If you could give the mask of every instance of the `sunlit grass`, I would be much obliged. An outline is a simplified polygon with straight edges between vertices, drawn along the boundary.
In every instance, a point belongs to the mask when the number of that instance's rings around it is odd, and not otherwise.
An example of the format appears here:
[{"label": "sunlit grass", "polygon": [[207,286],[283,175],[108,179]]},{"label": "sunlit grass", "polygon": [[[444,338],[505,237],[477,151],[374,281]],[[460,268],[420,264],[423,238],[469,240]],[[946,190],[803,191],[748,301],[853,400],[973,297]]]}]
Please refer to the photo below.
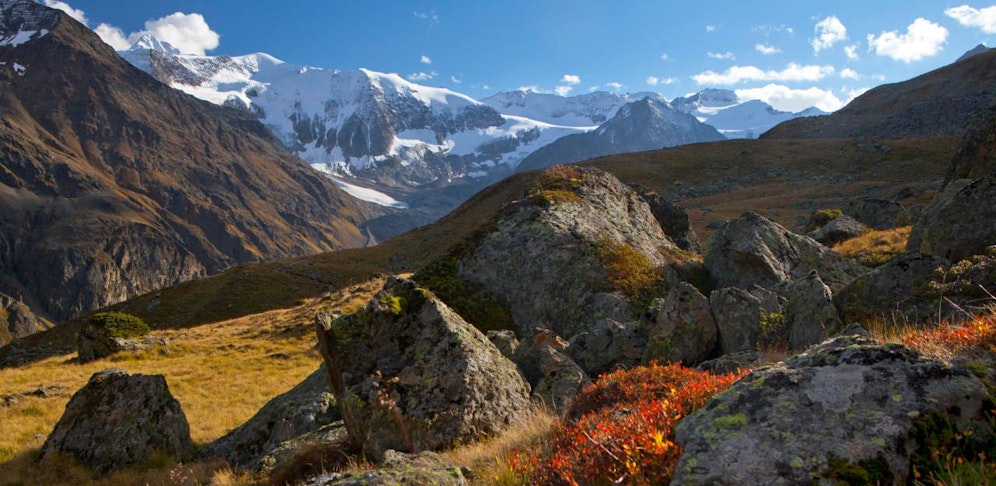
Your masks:
[{"label": "sunlit grass", "polygon": [[885,230],[874,230],[857,237],[850,239],[833,246],[833,250],[842,256],[850,258],[864,265],[871,267],[880,266],[904,252],[911,229],[910,226]]}]

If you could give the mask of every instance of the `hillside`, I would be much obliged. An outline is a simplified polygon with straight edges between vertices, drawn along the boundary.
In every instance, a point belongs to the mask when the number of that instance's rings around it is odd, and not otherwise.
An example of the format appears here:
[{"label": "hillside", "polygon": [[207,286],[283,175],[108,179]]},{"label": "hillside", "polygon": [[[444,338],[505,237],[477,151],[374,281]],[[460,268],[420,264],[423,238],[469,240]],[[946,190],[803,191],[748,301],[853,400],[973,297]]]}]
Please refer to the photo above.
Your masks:
[{"label": "hillside", "polygon": [[62,13],[31,2],[4,2],[1,14],[4,38],[27,31],[24,41],[0,46],[0,151],[5,154],[0,166],[0,292],[20,299],[41,316],[60,321],[156,289],[217,272],[243,262],[314,253],[368,244],[364,223],[384,211],[360,203],[286,152],[261,124],[250,115],[208,104],[165,86],[125,62],[91,31]]}]

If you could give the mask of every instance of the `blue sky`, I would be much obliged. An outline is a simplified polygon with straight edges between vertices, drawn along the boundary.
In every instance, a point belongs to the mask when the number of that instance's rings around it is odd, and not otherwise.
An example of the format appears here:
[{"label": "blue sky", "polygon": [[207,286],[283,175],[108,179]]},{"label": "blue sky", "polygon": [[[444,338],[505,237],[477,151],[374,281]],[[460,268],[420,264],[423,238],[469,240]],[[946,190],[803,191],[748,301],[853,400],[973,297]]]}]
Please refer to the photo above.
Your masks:
[{"label": "blue sky", "polygon": [[421,84],[446,87],[478,98],[523,87],[572,95],[598,90],[622,92],[659,91],[669,99],[708,88],[736,89],[745,98],[763,99],[778,108],[796,111],[812,105],[831,111],[871,86],[905,80],[951,62],[976,45],[996,42],[996,5],[926,0],[808,1],[665,1],[631,0],[623,2],[575,0],[433,1],[425,0],[248,2],[244,0],[39,0],[71,11],[113,45],[123,46],[139,32],[152,32],[190,53],[214,55],[265,52],[290,63],[345,70],[363,68],[400,74]]}]

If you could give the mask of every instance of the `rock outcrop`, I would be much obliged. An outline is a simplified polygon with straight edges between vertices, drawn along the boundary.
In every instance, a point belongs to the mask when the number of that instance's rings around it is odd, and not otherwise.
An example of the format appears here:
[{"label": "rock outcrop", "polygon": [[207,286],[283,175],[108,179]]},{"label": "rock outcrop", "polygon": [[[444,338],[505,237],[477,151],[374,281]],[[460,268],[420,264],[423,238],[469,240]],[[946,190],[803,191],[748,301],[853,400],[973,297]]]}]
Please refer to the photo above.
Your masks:
[{"label": "rock outcrop", "polygon": [[50,325],[34,313],[29,307],[19,300],[5,294],[0,293],[0,348],[16,339],[47,329]]},{"label": "rock outcrop", "polygon": [[263,464],[263,458],[287,442],[306,434],[317,431],[341,418],[334,397],[328,387],[327,372],[324,364],[295,387],[269,401],[249,420],[201,449],[197,455],[199,459],[224,458],[233,469],[246,469],[254,471],[271,469],[275,464]]},{"label": "rock outcrop", "polygon": [[324,474],[310,479],[302,483],[305,486],[465,486],[468,482],[463,470],[441,455],[427,450],[418,454],[407,454],[388,449],[384,455],[384,459],[378,468],[374,470]]},{"label": "rock outcrop", "polygon": [[837,310],[833,303],[831,291],[820,278],[815,270],[804,278],[798,279],[790,284],[787,294],[787,303],[785,307],[785,316],[790,349],[800,349],[821,342],[844,327]]},{"label": "rock outcrop", "polygon": [[840,288],[864,272],[864,268],[841,257],[810,238],[798,235],[763,217],[753,213],[745,213],[738,218],[724,224],[713,236],[705,256],[704,263],[717,287],[734,287],[744,289],[756,285],[778,292],[794,279],[807,276],[813,270],[817,271],[821,279],[832,289]]},{"label": "rock outcrop", "polygon": [[763,337],[763,331],[761,326],[762,304],[760,300],[749,292],[738,288],[730,287],[712,291],[709,300],[711,312],[718,327],[718,336],[721,352],[725,354],[756,350]]},{"label": "rock outcrop", "polygon": [[871,229],[852,217],[844,215],[829,222],[818,229],[807,234],[807,236],[815,240],[828,247],[844,241],[862,235]]},{"label": "rock outcrop", "polygon": [[844,479],[843,472],[862,473],[870,484],[905,484],[911,480],[911,457],[922,444],[917,435],[918,424],[928,424],[937,417],[943,417],[965,432],[973,420],[981,420],[988,394],[985,387],[974,375],[921,355],[899,344],[886,344],[853,335],[832,339],[784,362],[748,375],[677,424],[676,439],[685,451],[676,467],[674,484],[741,484],[750,485],[827,483]]},{"label": "rock outcrop", "polygon": [[663,298],[655,299],[644,314],[643,331],[647,336],[648,341],[643,354],[643,362],[648,363],[654,359],[662,363],[683,363],[687,366],[695,365],[709,358],[716,349],[718,336],[717,325],[710,310],[709,299],[704,296],[693,286],[685,282],[680,282]]},{"label": "rock outcrop", "polygon": [[833,301],[848,322],[867,318],[896,314],[908,316],[931,314],[936,317],[937,309],[937,301],[923,294],[936,269],[950,267],[950,262],[943,258],[917,253],[905,253],[866,274],[859,277],[833,295]]},{"label": "rock outcrop", "polygon": [[996,200],[996,174],[991,174],[976,180],[964,179],[953,181],[933,200],[919,220],[913,227],[907,245],[907,251],[925,253],[942,257],[955,262],[975,255],[984,254],[987,247],[996,244]]},{"label": "rock outcrop", "polygon": [[610,371],[617,367],[629,368],[641,364],[645,347],[647,343],[647,336],[643,332],[639,321],[620,322],[609,318],[598,320],[586,330],[576,335],[570,339],[567,351],[571,358],[578,364],[591,376],[596,376]]},{"label": "rock outcrop", "polygon": [[532,388],[532,399],[543,404],[551,409],[561,411],[565,410],[583,387],[592,383],[586,372],[564,352],[570,345],[551,331],[541,329],[526,338],[515,348],[511,358]]},{"label": "rock outcrop", "polygon": [[680,249],[699,253],[702,249],[698,236],[691,227],[687,211],[682,207],[669,201],[657,193],[644,191],[639,194],[649,205],[652,213],[666,234]]},{"label": "rock outcrop", "polygon": [[846,203],[842,208],[844,213],[852,217],[859,222],[871,228],[878,230],[883,230],[892,228],[897,226],[897,220],[904,208],[899,202],[891,200],[878,198],[864,198]]},{"label": "rock outcrop", "polygon": [[72,456],[96,473],[104,473],[139,463],[148,459],[153,452],[165,453],[181,460],[190,451],[191,443],[189,425],[178,401],[172,396],[163,375],[130,374],[120,369],[109,369],[94,374],[86,385],[71,397],[64,413],[41,449],[40,460],[44,461],[58,453]]},{"label": "rock outcrop", "polygon": [[110,335],[106,328],[86,319],[77,336],[76,346],[77,350],[77,358],[80,363],[86,363],[124,351],[140,351],[152,349],[157,346],[164,347],[169,344],[168,339],[160,337],[154,337],[149,335],[134,337],[119,337]]},{"label": "rock outcrop", "polygon": [[351,440],[363,448],[368,457],[380,459],[388,449],[416,451],[433,450],[495,434],[522,420],[529,410],[529,387],[513,364],[482,334],[429,292],[409,280],[392,277],[362,311],[347,317],[335,319],[319,316],[316,323],[321,352],[327,368],[330,388],[335,395]]}]

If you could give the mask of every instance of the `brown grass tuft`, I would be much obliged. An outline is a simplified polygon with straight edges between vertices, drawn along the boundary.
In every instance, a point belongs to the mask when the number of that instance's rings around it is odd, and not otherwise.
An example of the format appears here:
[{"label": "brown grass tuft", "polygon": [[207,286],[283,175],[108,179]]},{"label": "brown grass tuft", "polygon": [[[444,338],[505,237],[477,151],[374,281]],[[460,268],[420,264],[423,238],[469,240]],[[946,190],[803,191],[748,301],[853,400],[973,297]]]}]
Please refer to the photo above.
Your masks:
[{"label": "brown grass tuft", "polygon": [[832,250],[845,257],[853,259],[865,266],[874,267],[881,266],[904,252],[911,229],[910,226],[886,230],[874,230],[860,236],[845,241],[833,246]]}]

